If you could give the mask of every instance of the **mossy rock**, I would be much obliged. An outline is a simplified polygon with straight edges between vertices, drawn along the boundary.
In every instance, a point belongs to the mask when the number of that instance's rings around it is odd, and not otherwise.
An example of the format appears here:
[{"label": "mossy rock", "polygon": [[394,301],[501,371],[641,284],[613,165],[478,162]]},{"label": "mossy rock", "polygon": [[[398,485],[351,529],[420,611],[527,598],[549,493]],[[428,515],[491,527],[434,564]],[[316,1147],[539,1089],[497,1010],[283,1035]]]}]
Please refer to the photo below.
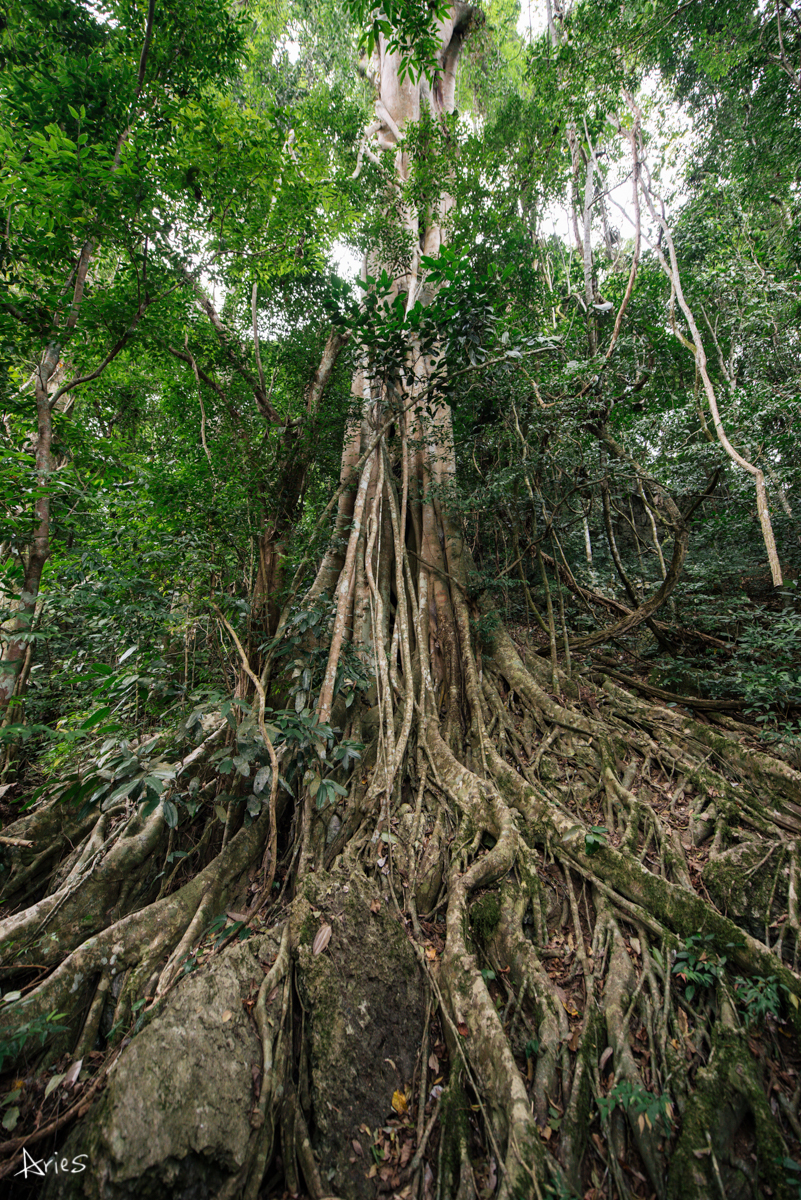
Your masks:
[{"label": "mossy rock", "polygon": [[61,1156],[88,1155],[88,1170],[49,1177],[43,1196],[51,1200],[207,1200],[242,1166],[249,1141],[253,1071],[261,1070],[261,1048],[253,1023],[242,1006],[253,982],[264,978],[264,966],[275,953],[274,938],[266,937],[235,944],[209,966],[181,980],[162,1012],[129,1043],[112,1071],[101,1101],[70,1134]]}]

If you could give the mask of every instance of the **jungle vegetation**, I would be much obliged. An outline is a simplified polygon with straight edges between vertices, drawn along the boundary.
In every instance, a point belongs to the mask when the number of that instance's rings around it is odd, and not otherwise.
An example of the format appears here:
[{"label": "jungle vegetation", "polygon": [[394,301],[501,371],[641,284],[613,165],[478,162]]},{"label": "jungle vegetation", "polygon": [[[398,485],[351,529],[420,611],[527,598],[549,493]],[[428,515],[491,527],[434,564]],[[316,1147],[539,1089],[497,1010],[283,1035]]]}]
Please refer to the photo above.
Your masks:
[{"label": "jungle vegetation", "polygon": [[791,0],[548,0],[540,13],[515,1],[351,0],[7,0],[0,15],[0,819],[0,1177],[10,1196],[429,1200],[801,1197],[801,881],[801,610],[798,599],[801,339],[801,7]]}]

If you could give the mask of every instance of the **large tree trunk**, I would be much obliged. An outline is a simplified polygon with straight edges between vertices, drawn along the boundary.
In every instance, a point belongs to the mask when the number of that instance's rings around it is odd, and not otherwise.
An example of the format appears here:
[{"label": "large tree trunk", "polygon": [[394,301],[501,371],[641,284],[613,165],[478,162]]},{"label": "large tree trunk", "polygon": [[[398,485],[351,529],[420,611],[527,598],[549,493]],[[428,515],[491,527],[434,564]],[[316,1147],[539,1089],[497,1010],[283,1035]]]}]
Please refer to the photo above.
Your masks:
[{"label": "large tree trunk", "polygon": [[52,448],[53,432],[52,407],[48,384],[58,365],[61,347],[56,343],[51,343],[45,351],[34,375],[37,416],[37,434],[35,442],[35,460],[37,496],[34,506],[35,533],[25,555],[23,582],[16,605],[15,615],[3,631],[4,638],[0,668],[0,710],[7,708],[15,691],[25,657],[30,645],[30,635],[38,598],[42,574],[50,552],[50,476],[54,467]]},{"label": "large tree trunk", "polygon": [[[249,734],[270,774],[269,799],[253,821],[243,821],[244,779],[224,827],[202,807],[193,870],[174,875],[161,808],[143,819],[123,800],[97,819],[68,823],[59,805],[43,803],[5,833],[30,845],[8,845],[7,901],[16,908],[0,927],[0,951],[27,991],[0,1009],[0,1034],[65,1013],[47,1060],[83,1058],[83,1092],[57,1087],[30,1142],[7,1139],[5,1175],[20,1170],[23,1149],[46,1158],[74,1117],[60,1160],[86,1155],[85,1170],[50,1172],[49,1196],[138,1197],[375,1196],[461,1200],[554,1196],[755,1197],[784,1189],[781,1160],[799,1141],[798,1099],[775,1082],[776,1110],[766,1096],[767,1043],[748,1034],[758,995],[776,1010],[766,1023],[794,1036],[798,1021],[798,834],[801,830],[801,774],[752,746],[744,727],[641,701],[604,676],[566,677],[513,639],[471,589],[468,552],[448,511],[447,490],[455,468],[449,407],[427,391],[433,365],[412,343],[396,374],[381,376],[367,358],[353,383],[362,410],[346,437],[335,537],[306,600],[306,610],[331,606],[322,679],[299,684],[317,708],[300,714],[328,756],[335,727],[366,750],[339,798],[323,786],[330,758],[320,755],[290,799],[277,778],[278,716],[265,717],[266,686],[286,690],[287,679],[249,674],[260,697]],[[427,104],[434,118],[451,110],[458,49],[472,12],[460,5],[442,29],[442,72],[435,85],[398,79],[398,58],[378,47],[377,145],[394,161],[399,189],[407,172],[402,133]],[[439,250],[446,195],[423,229],[409,216],[410,263],[393,285],[409,307],[427,294],[418,259]],[[196,778],[200,796],[214,779],[221,725],[180,765],[179,778]],[[212,921],[225,912],[249,940],[215,947]],[[491,631],[480,648],[473,633],[478,616]],[[285,774],[290,748],[278,745]]]}]

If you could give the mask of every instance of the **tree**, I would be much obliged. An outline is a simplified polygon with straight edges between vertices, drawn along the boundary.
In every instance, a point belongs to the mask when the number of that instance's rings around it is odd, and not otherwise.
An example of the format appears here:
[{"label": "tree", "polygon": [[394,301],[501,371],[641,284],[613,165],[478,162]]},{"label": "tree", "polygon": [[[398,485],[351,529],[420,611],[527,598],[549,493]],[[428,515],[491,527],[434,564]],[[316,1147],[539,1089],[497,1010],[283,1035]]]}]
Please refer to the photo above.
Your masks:
[{"label": "tree", "polygon": [[[745,301],[729,306],[715,281],[743,257],[695,238],[699,269],[676,307],[683,245],[711,218],[702,202],[667,220],[649,166],[658,150],[636,93],[664,13],[623,8],[647,51],[621,46],[617,5],[554,7],[547,34],[482,95],[483,119],[467,130],[456,113],[460,61],[510,51],[504,10],[392,5],[354,4],[371,104],[363,135],[329,108],[338,69],[291,84],[278,136],[261,143],[250,100],[278,119],[276,72],[243,73],[228,104],[225,63],[203,78],[194,110],[170,155],[198,206],[182,217],[225,290],[219,310],[185,244],[160,246],[171,295],[161,317],[79,379],[109,465],[82,512],[62,518],[66,543],[43,610],[50,663],[71,663],[70,692],[56,675],[25,701],[53,741],[17,766],[22,813],[4,829],[6,904],[0,944],[11,985],[0,1011],[3,1063],[20,1070],[6,1096],[6,1176],[38,1145],[88,1169],[64,1168],[47,1183],[50,1196],[263,1195],[453,1197],[790,1195],[799,1153],[795,1052],[779,1047],[799,1031],[797,848],[801,778],[794,752],[797,677],[780,656],[799,642],[791,595],[752,617],[713,596],[718,576],[690,547],[737,560],[725,586],[765,558],[736,475],[718,492],[726,464],[700,404],[702,310],[725,384],[742,375],[789,420],[792,372]],[[366,245],[359,297],[304,258],[319,210]],[[631,177],[635,233],[626,245],[604,201],[621,162]],[[537,205],[569,186],[576,242],[543,235]],[[743,712],[772,671],[786,675],[784,706],[757,704],[774,724],[770,746]],[[297,8],[291,28],[310,48],[331,14]],[[779,438],[765,455],[781,483],[795,469],[792,448]],[[19,322],[34,303],[12,275],[6,309]],[[343,436],[339,468],[312,439],[324,427]],[[337,224],[319,219],[312,253],[322,255]],[[793,86],[790,34],[773,66]],[[736,432],[745,447],[759,420],[756,401]],[[793,324],[779,280],[770,313]],[[142,210],[160,213],[167,171]],[[282,48],[266,17],[253,40]],[[103,45],[122,26],[85,26]],[[729,216],[738,229],[752,211],[746,198]],[[64,458],[81,463],[81,438],[74,432]],[[55,409],[40,366],[42,405]]]}]

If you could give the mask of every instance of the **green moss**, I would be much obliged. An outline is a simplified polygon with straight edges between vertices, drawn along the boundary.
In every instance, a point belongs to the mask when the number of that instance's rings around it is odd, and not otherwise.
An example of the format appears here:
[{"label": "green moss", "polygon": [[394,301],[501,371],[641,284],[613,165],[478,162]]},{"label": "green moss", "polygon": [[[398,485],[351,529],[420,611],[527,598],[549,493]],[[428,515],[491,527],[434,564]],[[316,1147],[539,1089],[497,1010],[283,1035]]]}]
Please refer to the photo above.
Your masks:
[{"label": "green moss", "polygon": [[687,1104],[680,1139],[672,1156],[666,1200],[704,1200],[719,1188],[710,1156],[696,1152],[708,1148],[708,1134],[719,1170],[726,1170],[727,1151],[739,1126],[744,1102],[753,1116],[756,1142],[755,1149],[760,1182],[776,1196],[785,1196],[783,1178],[778,1165],[786,1151],[764,1092],[755,1075],[754,1065],[742,1033],[717,1025],[713,1035],[713,1051],[709,1065],[698,1072],[695,1090]]},{"label": "green moss", "polygon": [[457,1079],[453,1078],[450,1082],[441,1098],[440,1127],[442,1131],[442,1163],[443,1181],[445,1185],[444,1194],[450,1194],[447,1189],[449,1184],[455,1184],[460,1175],[462,1147],[469,1145],[468,1101]]},{"label": "green moss", "polygon": [[498,926],[501,915],[501,906],[499,896],[494,892],[487,892],[476,900],[470,908],[470,920],[473,931],[482,941],[486,942],[491,938]]}]

